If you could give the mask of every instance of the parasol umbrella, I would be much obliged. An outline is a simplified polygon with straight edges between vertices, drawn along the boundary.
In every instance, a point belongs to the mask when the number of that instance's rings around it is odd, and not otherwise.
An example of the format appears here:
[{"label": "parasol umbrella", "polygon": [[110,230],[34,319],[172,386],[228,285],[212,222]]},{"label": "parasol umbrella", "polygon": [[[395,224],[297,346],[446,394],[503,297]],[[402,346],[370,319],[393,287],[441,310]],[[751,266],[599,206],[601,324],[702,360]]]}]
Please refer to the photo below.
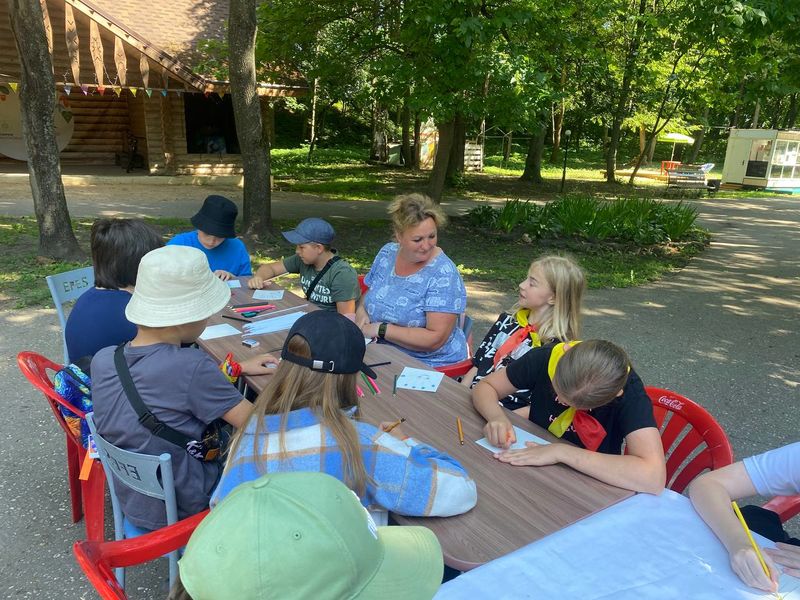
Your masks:
[{"label": "parasol umbrella", "polygon": [[694,144],[695,139],[687,135],[679,133],[663,133],[658,135],[657,141],[672,142],[673,146],[670,161],[674,159],[675,148],[677,144]]}]

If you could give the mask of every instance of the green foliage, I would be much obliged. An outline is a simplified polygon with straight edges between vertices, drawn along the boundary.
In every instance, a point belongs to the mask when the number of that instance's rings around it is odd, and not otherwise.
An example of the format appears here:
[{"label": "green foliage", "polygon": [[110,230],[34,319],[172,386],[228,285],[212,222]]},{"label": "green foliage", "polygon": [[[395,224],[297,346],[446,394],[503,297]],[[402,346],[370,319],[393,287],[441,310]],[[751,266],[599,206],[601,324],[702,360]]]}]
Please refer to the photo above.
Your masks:
[{"label": "green foliage", "polygon": [[473,227],[493,230],[507,234],[515,232],[525,233],[533,239],[583,239],[593,242],[614,242],[648,246],[696,239],[699,231],[696,227],[697,210],[683,203],[673,204],[649,199],[631,198],[621,198],[613,200],[603,200],[583,195],[570,195],[541,206],[528,201],[510,200],[499,210],[484,205],[467,212],[467,222]]}]

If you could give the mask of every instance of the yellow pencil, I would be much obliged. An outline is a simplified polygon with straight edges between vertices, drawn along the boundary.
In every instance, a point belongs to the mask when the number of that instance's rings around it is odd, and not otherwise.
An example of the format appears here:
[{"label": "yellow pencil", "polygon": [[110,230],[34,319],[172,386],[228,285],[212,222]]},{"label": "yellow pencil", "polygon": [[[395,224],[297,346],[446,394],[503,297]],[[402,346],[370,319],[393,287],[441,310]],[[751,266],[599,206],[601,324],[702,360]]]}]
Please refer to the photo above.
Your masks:
[{"label": "yellow pencil", "polygon": [[[752,535],[736,502],[732,501],[732,507],[744,530],[750,543],[753,548],[760,563],[768,579],[771,579],[771,575],[761,552]],[[783,598],[776,592],[775,594],[777,598]]]},{"label": "yellow pencil", "polygon": [[464,443],[464,437],[463,433],[462,424],[460,417],[457,417],[457,426],[459,441],[462,446]]},{"label": "yellow pencil", "polygon": [[405,422],[405,418],[401,418],[386,427],[384,431],[387,433],[391,432],[391,431],[402,423]]}]

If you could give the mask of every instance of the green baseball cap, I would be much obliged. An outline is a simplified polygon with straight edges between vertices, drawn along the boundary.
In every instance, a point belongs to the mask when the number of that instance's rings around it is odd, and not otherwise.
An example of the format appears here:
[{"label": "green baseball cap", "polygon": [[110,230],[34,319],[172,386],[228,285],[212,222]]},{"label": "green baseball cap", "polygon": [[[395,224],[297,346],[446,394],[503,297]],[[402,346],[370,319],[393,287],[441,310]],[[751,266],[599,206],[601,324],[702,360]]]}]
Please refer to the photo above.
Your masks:
[{"label": "green baseball cap", "polygon": [[307,598],[322,599],[431,599],[439,587],[443,572],[442,552],[436,536],[426,527],[377,527],[354,493],[335,477],[317,472],[291,472],[266,475],[256,480],[239,485],[203,520],[193,534],[179,563],[180,579],[193,600],[231,600]]}]

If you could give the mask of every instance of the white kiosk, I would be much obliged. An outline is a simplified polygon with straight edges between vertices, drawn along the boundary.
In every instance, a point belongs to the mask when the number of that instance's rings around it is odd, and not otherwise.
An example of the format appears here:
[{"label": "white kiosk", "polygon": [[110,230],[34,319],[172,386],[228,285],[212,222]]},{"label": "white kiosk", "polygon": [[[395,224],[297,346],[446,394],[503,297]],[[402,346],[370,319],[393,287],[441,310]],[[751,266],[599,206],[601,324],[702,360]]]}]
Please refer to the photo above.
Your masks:
[{"label": "white kiosk", "polygon": [[770,189],[774,190],[800,192],[800,130],[748,129],[731,128],[728,141],[722,177],[722,185],[729,184]]}]

